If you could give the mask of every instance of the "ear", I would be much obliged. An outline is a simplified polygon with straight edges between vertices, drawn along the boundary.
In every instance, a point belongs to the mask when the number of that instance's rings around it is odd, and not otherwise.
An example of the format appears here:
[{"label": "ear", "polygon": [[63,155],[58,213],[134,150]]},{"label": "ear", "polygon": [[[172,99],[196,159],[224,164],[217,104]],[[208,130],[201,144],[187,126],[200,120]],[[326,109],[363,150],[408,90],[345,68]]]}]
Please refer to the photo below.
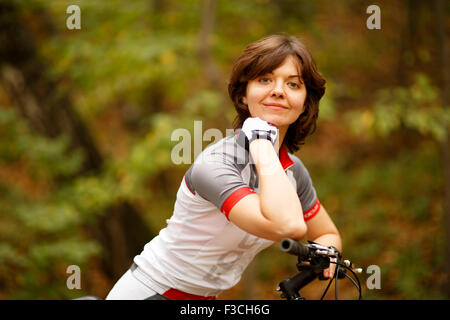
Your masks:
[{"label": "ear", "polygon": [[244,95],[241,99],[242,103],[246,105],[247,105],[247,99]]}]

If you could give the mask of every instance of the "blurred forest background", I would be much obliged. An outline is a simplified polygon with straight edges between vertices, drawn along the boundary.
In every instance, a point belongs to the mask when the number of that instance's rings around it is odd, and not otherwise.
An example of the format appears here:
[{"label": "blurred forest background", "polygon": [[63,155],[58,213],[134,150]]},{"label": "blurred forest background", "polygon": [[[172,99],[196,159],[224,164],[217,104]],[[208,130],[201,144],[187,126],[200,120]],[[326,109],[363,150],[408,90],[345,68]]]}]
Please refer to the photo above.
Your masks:
[{"label": "blurred forest background", "polygon": [[[309,169],[320,199],[338,226],[344,242],[344,254],[364,269],[361,279],[365,299],[446,299],[450,297],[449,272],[449,184],[448,105],[449,75],[448,52],[449,2],[442,0],[423,1],[407,0],[390,1],[274,0],[239,1],[235,0],[144,0],[74,1],[0,0],[0,299],[69,299],[88,294],[103,298],[147,242],[163,228],[172,212],[177,189],[188,165],[176,165],[171,160],[171,151],[180,141],[171,141],[171,133],[178,128],[187,128],[194,135],[194,121],[202,121],[203,131],[216,127],[224,133],[231,125],[235,113],[226,89],[232,63],[248,43],[273,33],[283,32],[297,36],[308,45],[327,83],[327,91],[321,103],[318,128],[297,154]],[[295,257],[284,254],[274,245],[261,253],[249,267],[240,283],[221,295],[220,299],[280,299],[275,289],[280,281],[296,273]],[[366,8],[373,3],[381,7],[381,30],[368,30]],[[65,22],[71,15],[65,10],[75,3],[81,10],[81,30],[69,30]],[[81,289],[69,290],[66,285],[69,265],[78,265],[81,271]],[[381,268],[381,289],[368,290],[366,284],[370,264]],[[302,292],[309,299],[319,299],[326,284],[318,281]],[[354,299],[358,294],[348,280],[340,283],[341,298]],[[212,141],[202,141],[204,147]]]}]

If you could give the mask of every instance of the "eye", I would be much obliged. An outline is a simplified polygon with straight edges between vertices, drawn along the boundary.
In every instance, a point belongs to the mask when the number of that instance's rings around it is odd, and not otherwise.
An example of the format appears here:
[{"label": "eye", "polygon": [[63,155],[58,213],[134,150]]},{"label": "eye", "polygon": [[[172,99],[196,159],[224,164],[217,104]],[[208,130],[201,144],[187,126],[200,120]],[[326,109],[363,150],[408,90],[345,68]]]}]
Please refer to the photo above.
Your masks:
[{"label": "eye", "polygon": [[259,79],[259,82],[262,83],[269,83],[270,79],[267,77],[263,77]]},{"label": "eye", "polygon": [[300,87],[299,84],[298,84],[294,82],[289,82],[288,85],[292,88],[299,88]]}]

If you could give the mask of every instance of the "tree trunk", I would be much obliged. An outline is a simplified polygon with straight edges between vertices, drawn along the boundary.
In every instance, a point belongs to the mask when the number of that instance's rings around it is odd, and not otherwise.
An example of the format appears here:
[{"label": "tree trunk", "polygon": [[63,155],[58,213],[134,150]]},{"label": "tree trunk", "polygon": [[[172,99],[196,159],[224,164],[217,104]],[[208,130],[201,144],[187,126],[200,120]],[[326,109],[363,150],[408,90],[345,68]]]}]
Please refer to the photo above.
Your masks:
[{"label": "tree trunk", "polygon": [[214,61],[214,58],[210,48],[211,38],[212,31],[213,31],[215,15],[216,1],[214,0],[204,0],[203,3],[204,3],[202,15],[202,24],[199,36],[198,44],[198,48],[199,56],[201,60],[204,64],[204,72],[205,76],[211,85],[211,87],[217,90],[225,91],[225,83],[223,82],[223,78],[219,69],[217,65]]},{"label": "tree trunk", "polygon": [[[86,156],[85,161],[80,171],[75,176],[100,173],[102,169],[103,159],[95,142],[82,120],[72,106],[68,92],[62,92],[58,89],[58,83],[46,76],[46,72],[49,68],[38,55],[32,34],[20,17],[20,9],[11,1],[1,1],[0,6],[0,79],[15,105],[29,122],[31,127],[35,132],[52,138],[65,134],[70,138],[71,150],[81,148]],[[105,251],[105,259],[103,263],[103,268],[106,274],[110,276],[112,281],[118,279],[131,264],[133,258],[154,235],[147,227],[139,213],[130,203],[124,202],[107,209],[107,213],[102,215],[97,225],[88,230],[102,245]],[[50,22],[39,14],[33,17],[40,24],[45,25],[46,30],[52,28]]]},{"label": "tree trunk", "polygon": [[[448,96],[450,89],[450,77],[449,72],[450,68],[449,59],[447,27],[447,20],[446,9],[442,0],[435,0],[434,3],[436,27],[437,29],[437,40],[439,51],[439,58],[441,74],[441,100],[444,108],[448,108]],[[446,278],[444,282],[444,287],[447,294],[447,298],[450,298],[450,136],[448,124],[447,123],[446,137],[442,144],[443,152],[444,174],[445,179],[444,182],[445,186],[444,197],[444,211],[443,220],[446,243],[445,260],[445,268]]]}]

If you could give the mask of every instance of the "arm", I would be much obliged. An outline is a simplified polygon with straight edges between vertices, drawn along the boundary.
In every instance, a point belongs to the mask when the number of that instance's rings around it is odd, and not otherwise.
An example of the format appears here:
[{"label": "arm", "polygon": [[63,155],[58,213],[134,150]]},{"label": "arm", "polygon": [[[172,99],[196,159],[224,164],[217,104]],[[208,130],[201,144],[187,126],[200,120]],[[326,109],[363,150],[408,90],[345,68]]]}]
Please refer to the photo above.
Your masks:
[{"label": "arm", "polygon": [[[319,211],[316,216],[307,222],[307,231],[306,236],[307,240],[313,241],[325,246],[335,246],[342,254],[342,243],[340,235],[336,227],[323,206],[322,205]],[[330,278],[333,276],[335,268],[335,264],[331,264],[327,270],[324,270],[324,276]]]},{"label": "arm", "polygon": [[340,251],[342,251],[342,245],[340,235],[336,227],[323,206],[321,205],[320,209],[316,216],[310,220],[306,222],[307,228],[306,239],[313,241],[325,246],[332,246],[336,247]]},{"label": "arm", "polygon": [[232,209],[229,214],[229,219],[239,227],[244,230],[257,236],[276,241],[279,241],[286,237],[299,240],[306,234],[306,226],[302,214],[302,208],[297,194],[280,164],[278,157],[271,142],[263,139],[257,139],[250,143],[250,152],[254,161],[260,182],[260,194],[255,194],[249,195],[241,199]]}]

